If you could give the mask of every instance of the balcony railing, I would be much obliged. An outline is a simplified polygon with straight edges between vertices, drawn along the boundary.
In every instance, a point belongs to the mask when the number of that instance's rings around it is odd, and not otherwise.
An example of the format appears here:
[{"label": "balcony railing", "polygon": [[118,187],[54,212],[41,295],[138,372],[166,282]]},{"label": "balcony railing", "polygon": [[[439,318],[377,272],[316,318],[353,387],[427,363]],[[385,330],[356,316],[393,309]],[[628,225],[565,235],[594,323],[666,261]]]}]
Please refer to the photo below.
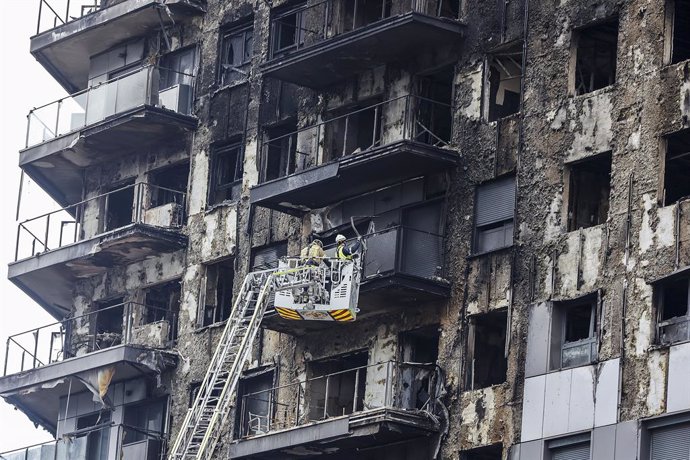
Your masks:
[{"label": "balcony railing", "polygon": [[397,362],[390,361],[377,364],[358,367],[256,392],[244,394],[239,402],[240,414],[239,437],[243,438],[279,430],[288,429],[331,418],[360,413],[380,408],[422,411],[437,414],[439,402],[440,373],[435,365]]},{"label": "balcony railing", "polygon": [[690,341],[690,315],[676,317],[660,322],[658,325],[659,333],[658,331],[659,340],[662,345],[668,345],[681,342]]},{"label": "balcony railing", "polygon": [[[4,376],[33,369],[114,346],[128,344],[149,346],[153,348],[168,348],[176,338],[177,314],[171,310],[133,302],[126,302],[98,310],[10,336],[6,341]],[[105,317],[109,320],[121,318],[121,323],[115,325],[98,320]]]},{"label": "balcony railing", "polygon": [[[161,107],[185,115],[191,114],[191,101],[193,90],[194,76],[155,66],[147,65],[69,96],[31,110],[27,116],[26,148],[33,146],[84,128],[116,115],[145,105]],[[167,87],[159,89],[162,85]]]},{"label": "balcony railing", "polygon": [[[131,459],[155,459],[162,458],[166,444],[165,439],[161,434],[126,425],[102,424],[98,426],[80,430],[64,435],[59,439],[6,452],[0,454],[0,460],[92,460],[97,459],[102,460]],[[116,447],[114,452],[110,452],[111,441],[114,437]]]},{"label": "balcony railing", "polygon": [[300,6],[275,16],[271,21],[271,58],[284,56],[315,45],[343,34],[369,26],[383,20],[408,13],[418,13],[430,16],[455,18],[457,14],[452,11],[451,2],[447,0],[432,1],[428,0],[403,0],[399,1],[383,0],[327,0],[314,4]]},{"label": "balcony railing", "polygon": [[38,0],[38,10],[36,34],[52,29],[81,18],[98,10],[116,2],[116,0],[86,0]]},{"label": "balcony railing", "polygon": [[418,96],[406,95],[368,106],[286,134],[262,142],[263,180],[270,180],[286,176],[307,166],[317,166],[349,155],[353,155],[402,140],[414,141],[442,148],[451,142],[452,110],[450,105]]},{"label": "balcony railing", "polygon": [[598,354],[598,342],[597,337],[591,337],[572,342],[564,342],[561,349],[561,367],[565,368],[579,366],[589,364],[596,361]]},{"label": "balcony railing", "polygon": [[88,199],[72,205],[21,222],[18,226],[15,253],[15,261],[26,258],[116,230],[137,223],[168,228],[180,227],[183,223],[186,199],[186,193],[146,183],[136,183]]}]

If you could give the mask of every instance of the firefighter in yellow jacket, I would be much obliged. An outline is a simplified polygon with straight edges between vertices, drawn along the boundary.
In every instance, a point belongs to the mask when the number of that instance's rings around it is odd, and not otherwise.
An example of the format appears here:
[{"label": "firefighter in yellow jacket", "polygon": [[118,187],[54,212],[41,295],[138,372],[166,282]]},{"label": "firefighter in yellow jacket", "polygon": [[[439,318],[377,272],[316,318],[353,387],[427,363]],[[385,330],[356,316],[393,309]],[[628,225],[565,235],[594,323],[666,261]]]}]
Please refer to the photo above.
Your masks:
[{"label": "firefighter in yellow jacket", "polygon": [[314,239],[309,245],[302,249],[300,255],[301,261],[307,265],[317,266],[325,259],[325,253],[323,249],[323,243],[318,239]]}]

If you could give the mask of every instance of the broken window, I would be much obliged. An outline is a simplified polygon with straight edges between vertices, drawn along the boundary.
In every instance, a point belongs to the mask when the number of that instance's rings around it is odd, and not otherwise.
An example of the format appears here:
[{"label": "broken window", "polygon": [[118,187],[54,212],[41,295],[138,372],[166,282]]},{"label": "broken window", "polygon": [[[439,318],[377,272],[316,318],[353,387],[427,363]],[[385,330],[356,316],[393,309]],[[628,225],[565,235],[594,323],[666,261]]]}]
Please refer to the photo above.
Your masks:
[{"label": "broken window", "polygon": [[[238,409],[236,412],[236,420],[235,427],[241,431],[235,433],[237,436],[242,437],[266,433],[271,429],[270,422],[273,414],[271,412],[276,406],[275,395],[273,390],[274,380],[274,371],[263,371],[257,375],[241,378],[239,382],[237,395]],[[279,405],[277,410],[287,411],[287,407]],[[293,414],[285,412],[282,416],[288,417]]]},{"label": "broken window", "polygon": [[225,201],[237,200],[241,193],[241,184],[243,172],[243,151],[242,144],[238,143],[231,144],[213,148],[212,154],[211,174],[209,192],[209,204],[213,205],[221,203]]},{"label": "broken window", "polygon": [[690,0],[671,0],[668,5],[673,7],[673,13],[672,30],[671,57],[671,62],[676,63],[690,59]]},{"label": "broken window", "polygon": [[414,140],[432,145],[444,146],[450,142],[452,129],[452,112],[453,84],[455,72],[454,66],[448,66],[429,74],[417,76],[417,89],[419,97],[414,101]]},{"label": "broken window", "polygon": [[590,460],[590,433],[584,433],[584,434],[563,438],[555,439],[548,441],[548,449],[546,458],[549,460]]},{"label": "broken window", "polygon": [[357,107],[350,107],[346,110],[335,111],[325,117],[329,120],[325,124],[324,129],[325,161],[335,160],[340,157],[367,150],[373,147],[380,145],[381,135],[382,107],[371,102]]},{"label": "broken window", "polygon": [[103,459],[108,458],[110,431],[110,424],[111,416],[109,412],[100,412],[82,416],[77,418],[76,425],[77,432],[83,431],[85,434],[76,434],[76,438],[86,438],[85,458],[94,459]]},{"label": "broken window", "polygon": [[598,343],[597,330],[597,313],[598,297],[590,295],[586,297],[572,301],[554,302],[552,318],[551,337],[551,358],[550,363],[551,369],[556,369],[586,365],[594,362],[597,358]]},{"label": "broken window", "polygon": [[[402,333],[400,338],[402,363],[415,363],[435,365],[438,358],[439,332],[438,326],[432,326]],[[430,369],[402,365],[400,378],[401,382],[400,407],[407,409],[423,409],[429,401],[431,394],[430,388],[432,373]]]},{"label": "broken window", "polygon": [[608,86],[614,83],[616,79],[618,28],[618,27],[618,18],[614,20],[581,29],[574,34],[575,44],[575,65],[574,86],[576,95],[588,93]]},{"label": "broken window", "polygon": [[664,205],[669,205],[686,198],[690,196],[690,182],[687,177],[690,177],[690,130],[687,129],[670,135],[665,138],[665,157],[663,201]]},{"label": "broken window", "polygon": [[181,163],[164,168],[151,172],[149,181],[152,185],[150,192],[151,194],[151,207],[155,207],[170,203],[184,204],[184,197],[187,191],[187,187],[190,169],[188,160]]},{"label": "broken window", "polygon": [[647,430],[649,447],[648,446],[649,457],[643,457],[652,460],[690,460],[690,418],[688,413],[667,417],[651,420],[645,424]]},{"label": "broken window", "polygon": [[606,153],[569,165],[567,170],[569,175],[568,204],[568,231],[594,226],[606,222],[608,214],[610,189],[611,159],[611,153]]},{"label": "broken window", "polygon": [[660,344],[671,344],[680,342],[690,340],[690,296],[688,291],[690,287],[689,277],[664,280],[655,285],[657,308],[658,335]]},{"label": "broken window", "polygon": [[293,51],[303,45],[307,30],[306,25],[306,11],[303,3],[289,10],[277,14],[272,22],[272,56],[283,54]]},{"label": "broken window", "polygon": [[177,322],[176,322],[181,296],[181,291],[180,280],[176,280],[154,286],[145,290],[146,322],[148,323],[160,321],[168,321],[170,330],[168,339],[175,339]]},{"label": "broken window", "polygon": [[503,447],[501,443],[496,445],[493,445],[470,450],[464,452],[461,456],[461,460],[502,460]]},{"label": "broken window", "polygon": [[105,219],[104,224],[104,231],[108,231],[120,228],[128,225],[133,222],[134,190],[134,181],[133,179],[110,188],[111,191],[103,196],[103,203]]},{"label": "broken window", "polygon": [[234,276],[234,259],[228,259],[212,264],[206,266],[205,290],[204,301],[204,309],[200,326],[207,326],[227,320],[229,318],[232,307],[232,303]]},{"label": "broken window", "polygon": [[120,297],[96,303],[95,326],[95,350],[102,349],[121,344],[123,336],[124,306],[123,301],[124,299]]},{"label": "broken window", "polygon": [[[131,444],[157,440],[163,433],[166,405],[166,399],[157,399],[159,400],[149,401],[132,405],[128,405],[124,407],[123,423],[125,427],[123,439],[123,447]],[[156,451],[143,450],[149,454],[146,458],[155,458],[153,455]]]},{"label": "broken window", "polygon": [[507,316],[506,312],[491,313],[471,316],[469,324],[467,371],[467,388],[471,390],[497,385],[506,381],[507,361],[505,346],[506,342]]},{"label": "broken window", "polygon": [[482,184],[477,188],[475,210],[475,226],[474,253],[484,253],[513,245],[513,228],[515,197],[515,178],[511,176]]},{"label": "broken window", "polygon": [[489,56],[487,60],[487,84],[488,90],[485,97],[488,97],[486,116],[489,121],[495,121],[519,112],[521,100],[522,74],[522,43],[517,43],[502,51],[497,51]]},{"label": "broken window", "polygon": [[251,23],[241,27],[235,28],[224,33],[222,37],[219,73],[220,86],[229,85],[238,82],[246,81],[249,72],[249,68],[253,54],[253,29]]},{"label": "broken window", "polygon": [[309,405],[309,416],[311,420],[318,420],[350,414],[364,409],[364,397],[368,356],[366,350],[347,355],[329,358],[309,363],[309,372],[311,376],[307,390],[307,401]]},{"label": "broken window", "polygon": [[266,138],[264,145],[264,179],[267,181],[279,178],[294,173],[296,169],[297,151],[297,128],[296,119],[290,121],[273,127],[267,128],[265,132]]}]

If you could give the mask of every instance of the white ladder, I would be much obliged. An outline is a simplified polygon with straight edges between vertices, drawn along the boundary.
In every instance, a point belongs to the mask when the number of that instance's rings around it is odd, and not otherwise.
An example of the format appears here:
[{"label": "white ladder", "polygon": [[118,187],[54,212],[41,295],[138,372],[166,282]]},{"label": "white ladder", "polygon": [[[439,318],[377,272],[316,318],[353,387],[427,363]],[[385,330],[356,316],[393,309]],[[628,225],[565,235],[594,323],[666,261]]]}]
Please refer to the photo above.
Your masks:
[{"label": "white ladder", "polygon": [[230,414],[237,385],[263,317],[274,287],[274,270],[251,272],[246,276],[220,340],[194,402],[187,414],[168,456],[168,460],[192,460],[211,459],[222,430]]}]

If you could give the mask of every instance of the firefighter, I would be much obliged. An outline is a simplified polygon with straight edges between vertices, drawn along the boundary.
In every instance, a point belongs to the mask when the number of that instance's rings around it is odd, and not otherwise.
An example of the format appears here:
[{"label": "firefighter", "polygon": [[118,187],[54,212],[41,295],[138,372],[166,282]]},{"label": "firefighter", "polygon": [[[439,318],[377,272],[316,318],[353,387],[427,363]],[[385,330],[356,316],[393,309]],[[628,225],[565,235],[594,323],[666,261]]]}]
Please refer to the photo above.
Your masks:
[{"label": "firefighter", "polygon": [[302,249],[300,256],[301,259],[304,264],[313,266],[317,266],[325,259],[325,254],[323,248],[323,243],[318,239],[314,239],[309,245]]},{"label": "firefighter", "polygon": [[344,235],[338,234],[336,237],[337,248],[336,249],[336,258],[343,260],[352,260],[353,256],[356,255],[360,248],[360,242],[359,240],[349,247],[345,244],[347,239]]}]

